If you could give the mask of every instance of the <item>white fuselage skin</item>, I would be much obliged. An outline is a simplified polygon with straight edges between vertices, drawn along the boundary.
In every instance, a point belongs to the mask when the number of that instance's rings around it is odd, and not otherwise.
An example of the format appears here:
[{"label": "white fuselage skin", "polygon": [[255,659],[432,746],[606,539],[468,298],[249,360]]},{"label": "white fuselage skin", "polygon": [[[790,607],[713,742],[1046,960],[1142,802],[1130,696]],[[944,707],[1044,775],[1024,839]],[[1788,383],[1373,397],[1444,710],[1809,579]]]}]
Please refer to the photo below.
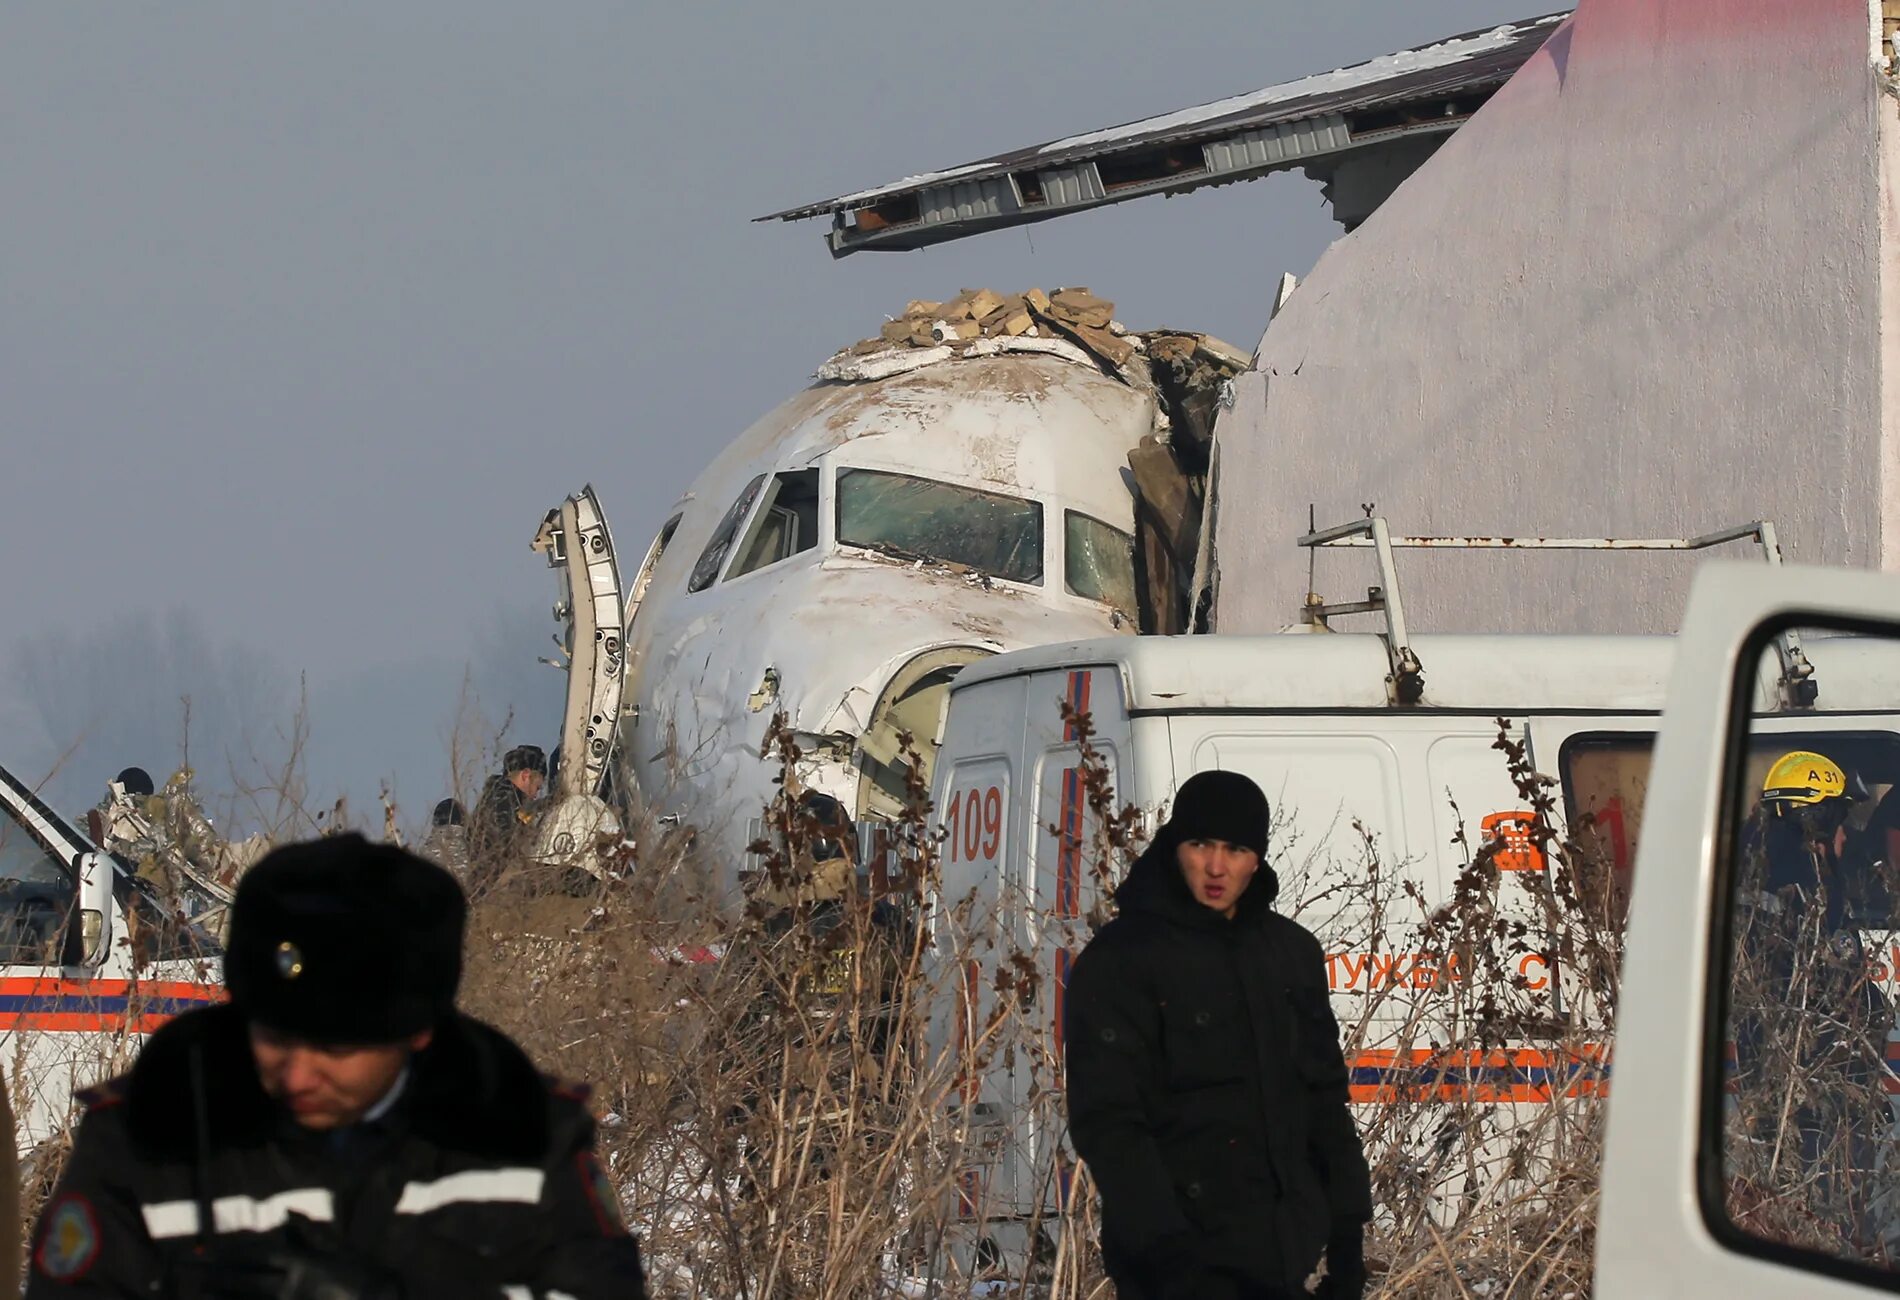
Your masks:
[{"label": "white fuselage skin", "polygon": [[[679,521],[656,560],[651,551],[630,582],[627,697],[632,705],[618,736],[625,771],[647,812],[691,825],[716,884],[729,888],[743,865],[751,826],[773,794],[777,767],[759,756],[771,718],[782,710],[806,753],[800,779],[857,807],[858,771],[853,745],[891,677],[921,653],[961,646],[985,653],[1134,629],[1132,621],[1104,603],[1069,594],[1064,569],[1065,512],[1078,511],[1126,533],[1133,527],[1126,455],[1155,426],[1151,396],[1100,372],[1052,357],[1009,355],[950,360],[875,382],[815,383],[760,420],[721,454],[664,518]],[[1014,582],[838,543],[838,474],[853,469],[887,471],[1036,502],[1042,507],[1041,582]],[[733,504],[757,475],[817,471],[816,544],[744,575],[729,554],[716,581],[689,592],[690,575]]]}]

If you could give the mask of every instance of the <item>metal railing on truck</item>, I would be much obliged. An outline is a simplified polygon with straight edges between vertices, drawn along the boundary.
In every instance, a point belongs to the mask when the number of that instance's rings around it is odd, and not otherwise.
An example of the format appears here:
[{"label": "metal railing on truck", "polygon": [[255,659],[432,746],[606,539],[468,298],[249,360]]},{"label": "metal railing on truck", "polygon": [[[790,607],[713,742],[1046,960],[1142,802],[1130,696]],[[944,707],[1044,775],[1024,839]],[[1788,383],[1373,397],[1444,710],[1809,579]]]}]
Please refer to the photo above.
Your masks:
[{"label": "metal railing on truck", "polygon": [[[1424,690],[1424,668],[1410,644],[1395,563],[1395,549],[1459,550],[1698,551],[1737,541],[1754,540],[1767,564],[1779,567],[1784,561],[1773,522],[1760,520],[1688,538],[1579,538],[1500,536],[1393,536],[1385,519],[1368,512],[1367,517],[1326,529],[1315,529],[1309,512],[1309,532],[1298,539],[1298,545],[1309,550],[1309,590],[1300,614],[1302,623],[1325,630],[1329,618],[1343,614],[1382,613],[1386,619],[1381,635],[1388,656],[1387,694],[1394,705],[1420,704]],[[1327,603],[1317,594],[1314,565],[1319,548],[1370,548],[1375,551],[1381,580],[1362,601]],[[1812,709],[1819,695],[1812,665],[1803,652],[1798,633],[1788,629],[1776,639],[1780,669],[1778,689],[1782,709]]]}]

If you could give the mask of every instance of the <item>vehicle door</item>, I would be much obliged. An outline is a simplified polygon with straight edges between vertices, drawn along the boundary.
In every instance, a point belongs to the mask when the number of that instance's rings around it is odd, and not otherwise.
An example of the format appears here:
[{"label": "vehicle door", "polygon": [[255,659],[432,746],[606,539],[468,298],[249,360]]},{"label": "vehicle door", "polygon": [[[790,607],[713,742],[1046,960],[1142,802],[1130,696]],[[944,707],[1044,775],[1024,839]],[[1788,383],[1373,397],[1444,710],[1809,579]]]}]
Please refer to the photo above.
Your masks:
[{"label": "vehicle door", "polygon": [[[1379,1046],[1385,1034],[1373,1025],[1399,1013],[1388,995],[1414,977],[1413,963],[1394,950],[1390,941],[1405,928],[1400,912],[1411,907],[1396,883],[1432,866],[1416,859],[1407,825],[1403,773],[1409,753],[1422,736],[1396,736],[1384,717],[1347,715],[1336,718],[1239,714],[1230,716],[1179,715],[1170,718],[1175,788],[1197,772],[1218,768],[1247,774],[1264,790],[1270,806],[1269,863],[1280,879],[1277,908],[1314,932],[1326,948],[1335,1009],[1346,1032],[1349,1051]],[[1424,891],[1434,900],[1439,895],[1435,879]]]},{"label": "vehicle door", "polygon": [[72,1090],[105,1075],[122,1054],[127,985],[96,980],[99,966],[110,958],[109,887],[98,887],[111,868],[20,781],[0,769],[0,1055],[16,1105],[23,1148],[63,1126],[70,1114]]},{"label": "vehicle door", "polygon": [[938,845],[938,878],[929,902],[929,988],[931,1060],[950,1075],[952,1110],[971,1135],[966,1163],[958,1172],[959,1216],[976,1221],[1006,1215],[1014,1202],[1012,1161],[1008,1157],[1014,1096],[1013,1055],[994,1029],[998,974],[1008,969],[1021,905],[1021,884],[1010,868],[1023,861],[1023,825],[1030,795],[1017,779],[1024,744],[1026,677],[990,680],[952,694],[932,799],[942,835]]},{"label": "vehicle door", "polygon": [[[1900,780],[1900,579],[1855,571],[1711,564],[1699,572],[1682,626],[1638,842],[1620,994],[1597,1251],[1597,1294],[1752,1300],[1767,1296],[1846,1297],[1900,1289],[1899,1169],[1886,1099],[1896,1080],[1885,1059],[1893,1008],[1862,936],[1897,929],[1900,883],[1866,838]],[[1856,696],[1870,703],[1857,722],[1778,708],[1789,630],[1811,644],[1819,634],[1858,637],[1829,647],[1858,660]]]},{"label": "vehicle door", "polygon": [[[1613,1020],[1617,979],[1638,835],[1642,825],[1659,718],[1651,712],[1622,715],[1540,716],[1528,720],[1526,764],[1544,782],[1532,790],[1517,834],[1530,833],[1547,907],[1541,919],[1539,951],[1525,956],[1521,973],[1528,984],[1549,988],[1549,1009],[1560,1033],[1595,1056],[1604,1046]],[[1572,1062],[1593,1079],[1600,1082],[1600,1070]]]},{"label": "vehicle door", "polygon": [[1022,860],[1023,906],[1016,915],[1021,950],[1033,960],[1033,999],[1023,1020],[1023,1044],[1011,1080],[1017,1125],[1014,1193],[1023,1214],[1038,1206],[1058,1210],[1066,1198],[1076,1161],[1066,1145],[1066,1120],[1061,1110],[1065,999],[1070,969],[1092,934],[1108,893],[1128,865],[1128,852],[1115,844],[1114,827],[1124,828],[1130,737],[1121,674],[1113,665],[1094,664],[1038,675],[1031,682],[1027,726],[1035,784],[1035,821],[1024,830],[1028,852]]}]

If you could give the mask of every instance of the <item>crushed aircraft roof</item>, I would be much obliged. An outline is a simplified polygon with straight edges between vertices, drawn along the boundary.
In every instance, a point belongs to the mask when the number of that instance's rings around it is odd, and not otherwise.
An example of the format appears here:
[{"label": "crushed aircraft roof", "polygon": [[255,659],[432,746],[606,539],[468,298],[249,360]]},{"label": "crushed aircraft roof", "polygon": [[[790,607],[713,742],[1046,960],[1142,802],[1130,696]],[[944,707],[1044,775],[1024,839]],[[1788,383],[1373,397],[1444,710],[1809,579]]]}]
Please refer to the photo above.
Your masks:
[{"label": "crushed aircraft roof", "polygon": [[1068,137],[756,218],[789,221],[833,214],[828,240],[835,257],[863,249],[911,250],[985,231],[1025,224],[1152,193],[1176,194],[1298,166],[1324,176],[1327,162],[1402,142],[1415,151],[1424,138],[1435,142],[1453,131],[1532,56],[1568,14],[1567,10],[1471,33],[1187,109]]}]

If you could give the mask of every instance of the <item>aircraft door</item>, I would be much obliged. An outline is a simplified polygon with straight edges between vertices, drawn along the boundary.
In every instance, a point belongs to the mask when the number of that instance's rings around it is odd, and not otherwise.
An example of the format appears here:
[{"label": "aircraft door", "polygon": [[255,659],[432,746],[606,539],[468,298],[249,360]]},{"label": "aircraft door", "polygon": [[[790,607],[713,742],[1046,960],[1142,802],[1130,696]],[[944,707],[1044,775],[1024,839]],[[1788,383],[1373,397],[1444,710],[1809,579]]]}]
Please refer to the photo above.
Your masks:
[{"label": "aircraft door", "polygon": [[598,798],[605,795],[624,686],[625,629],[620,578],[610,531],[593,488],[587,486],[547,514],[532,543],[556,572],[560,598],[554,613],[564,624],[563,645],[568,657],[568,681],[561,737],[561,765],[554,778],[553,798],[583,797]]}]

